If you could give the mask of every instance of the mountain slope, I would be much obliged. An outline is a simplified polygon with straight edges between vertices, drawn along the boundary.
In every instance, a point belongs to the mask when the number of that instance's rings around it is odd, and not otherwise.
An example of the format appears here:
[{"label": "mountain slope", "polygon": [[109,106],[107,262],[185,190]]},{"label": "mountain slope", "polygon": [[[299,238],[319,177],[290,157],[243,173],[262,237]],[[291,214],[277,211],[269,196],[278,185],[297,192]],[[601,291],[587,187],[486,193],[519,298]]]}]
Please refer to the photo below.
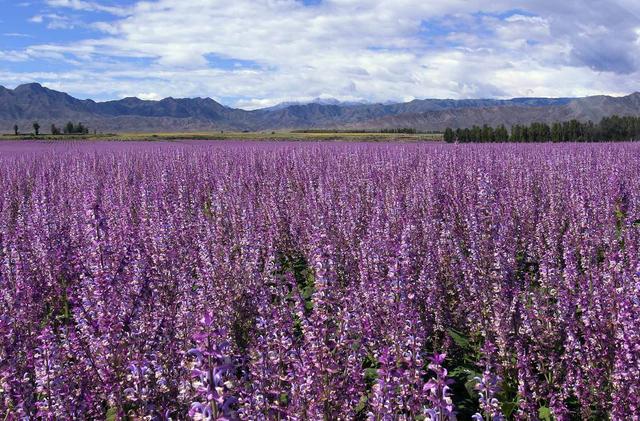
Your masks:
[{"label": "mountain slope", "polygon": [[88,100],[79,100],[67,94],[45,88],[38,84],[22,85],[13,90],[2,88],[0,90],[0,118],[7,119],[50,118],[56,118],[59,116],[63,116],[71,118],[81,118],[93,115],[96,111],[97,105],[94,101]]},{"label": "mountain slope", "polygon": [[0,86],[0,130],[7,132],[17,122],[26,132],[34,120],[38,120],[43,128],[53,123],[61,125],[70,120],[83,122],[93,129],[104,131],[177,131],[204,130],[270,130],[274,129],[339,128],[373,129],[403,127],[411,127],[423,130],[441,130],[447,127],[466,127],[476,124],[507,125],[537,121],[551,122],[573,119],[596,120],[612,114],[627,115],[640,115],[640,94],[636,93],[625,97],[598,96],[574,99],[566,98],[516,98],[508,100],[482,99],[455,100],[447,99],[426,99],[394,104],[347,104],[331,101],[327,103],[292,104],[251,111],[227,107],[209,98],[192,98],[184,99],[168,98],[158,101],[151,101],[134,98],[103,102],[77,99],[65,93],[49,89],[34,83],[20,86],[12,90]]},{"label": "mountain slope", "polygon": [[384,128],[411,127],[420,130],[443,130],[448,127],[461,128],[486,124],[493,126],[503,124],[508,127],[514,124],[529,124],[533,122],[541,122],[552,123],[558,121],[566,121],[574,119],[582,121],[598,121],[604,117],[614,115],[640,115],[640,92],[628,96],[616,98],[616,97],[601,96],[573,99],[562,105],[536,106],[530,106],[519,104],[472,108],[463,108],[391,115],[360,122],[349,126],[351,128],[363,129],[369,127]]}]

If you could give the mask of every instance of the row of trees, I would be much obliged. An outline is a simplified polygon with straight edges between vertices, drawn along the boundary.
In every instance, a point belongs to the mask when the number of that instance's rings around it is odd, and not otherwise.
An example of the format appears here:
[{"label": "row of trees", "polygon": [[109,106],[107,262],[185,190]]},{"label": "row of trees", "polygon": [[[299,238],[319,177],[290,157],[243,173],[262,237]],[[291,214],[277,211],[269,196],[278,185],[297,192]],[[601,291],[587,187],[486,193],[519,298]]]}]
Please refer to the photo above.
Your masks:
[{"label": "row of trees", "polygon": [[379,130],[371,129],[311,129],[293,130],[292,133],[337,133],[335,134],[344,133],[381,133],[402,134],[435,133],[439,132],[431,132],[419,131],[415,128],[409,127],[398,127],[396,128],[384,128]]},{"label": "row of trees", "polygon": [[417,129],[413,128],[405,127],[401,127],[399,128],[389,128],[380,130],[380,133],[384,133],[403,134],[416,134],[418,133]]},{"label": "row of trees", "polygon": [[[73,122],[69,121],[62,129],[58,128],[55,124],[51,124],[51,135],[72,134],[89,134],[89,129],[81,123],[75,124]],[[40,125],[37,121],[32,123],[33,132],[37,137],[40,133]],[[16,136],[20,134],[19,126],[16,123],[13,128]]]},{"label": "row of trees", "polygon": [[[89,129],[80,122],[77,125],[69,121],[64,127],[63,129],[63,133],[66,134],[87,134],[89,133]],[[55,127],[55,125],[52,125],[52,134],[54,127],[58,132],[59,135],[60,130]]]},{"label": "row of trees", "polygon": [[504,125],[493,127],[487,125],[455,130],[447,128],[444,133],[444,140],[450,143],[455,142],[470,143],[509,142],[590,142],[613,141],[627,141],[640,140],[640,117],[627,116],[623,117],[615,115],[610,117],[605,117],[598,123],[574,120],[550,124],[537,122],[529,125],[513,125],[509,131]]}]

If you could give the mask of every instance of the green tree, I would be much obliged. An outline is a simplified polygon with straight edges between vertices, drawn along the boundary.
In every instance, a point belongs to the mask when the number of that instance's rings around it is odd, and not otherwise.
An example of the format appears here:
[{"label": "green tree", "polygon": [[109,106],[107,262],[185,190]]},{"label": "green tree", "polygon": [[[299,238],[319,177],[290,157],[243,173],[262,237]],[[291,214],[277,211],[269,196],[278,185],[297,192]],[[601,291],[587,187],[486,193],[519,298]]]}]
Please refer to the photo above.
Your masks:
[{"label": "green tree", "polygon": [[558,122],[554,122],[551,128],[551,140],[554,142],[560,142],[564,139],[563,138],[562,124]]},{"label": "green tree", "polygon": [[475,125],[470,128],[452,130],[448,128],[445,132],[445,141],[457,141],[462,143],[473,142],[589,142],[616,141],[631,141],[640,140],[640,117],[611,115],[612,116],[602,118],[598,124],[592,121],[582,122],[576,119],[562,122],[556,122],[550,125],[543,122],[534,122],[528,125],[514,124],[510,131],[503,125],[492,127],[487,125],[479,126]]},{"label": "green tree", "polygon": [[455,139],[455,135],[453,130],[450,128],[448,126],[444,132],[444,141],[448,143],[453,143]]},{"label": "green tree", "polygon": [[463,130],[459,128],[457,128],[455,132],[455,139],[459,142],[464,142],[463,135]]},{"label": "green tree", "polygon": [[469,141],[472,142],[480,142],[482,139],[482,128],[476,125],[474,125],[471,130],[471,135]]},{"label": "green tree", "polygon": [[16,124],[13,126],[14,132],[16,136],[19,135],[19,128],[17,124]]},{"label": "green tree", "polygon": [[471,130],[469,128],[465,128],[463,132],[464,143],[465,142],[472,142],[473,140],[473,138]]},{"label": "green tree", "polygon": [[67,134],[73,134],[75,129],[74,124],[70,121],[65,125],[64,129],[64,133]]},{"label": "green tree", "polygon": [[75,133],[80,134],[88,134],[89,129],[80,122],[75,128]]},{"label": "green tree", "polygon": [[496,142],[508,142],[509,140],[509,133],[505,126],[504,125],[500,125],[495,129],[494,136]]},{"label": "green tree", "polygon": [[534,122],[529,126],[528,133],[528,140],[532,142],[548,142],[551,138],[551,129],[546,123]]},{"label": "green tree", "polygon": [[33,128],[36,136],[40,135],[39,134],[40,126],[38,122],[34,122],[33,124]]},{"label": "green tree", "polygon": [[485,124],[482,128],[481,133],[481,141],[486,143],[490,142],[494,142],[495,139],[494,134],[494,129],[491,127]]},{"label": "green tree", "polygon": [[511,131],[511,142],[521,142],[523,141],[522,136],[522,126],[515,124],[517,125],[512,126]]}]

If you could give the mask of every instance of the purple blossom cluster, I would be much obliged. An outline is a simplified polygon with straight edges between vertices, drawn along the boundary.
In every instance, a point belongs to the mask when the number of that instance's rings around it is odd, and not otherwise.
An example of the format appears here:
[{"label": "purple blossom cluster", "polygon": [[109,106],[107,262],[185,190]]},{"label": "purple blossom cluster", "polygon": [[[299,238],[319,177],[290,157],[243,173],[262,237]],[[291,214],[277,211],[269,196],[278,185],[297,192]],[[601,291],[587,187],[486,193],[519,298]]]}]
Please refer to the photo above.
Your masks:
[{"label": "purple blossom cluster", "polygon": [[490,145],[247,143],[222,142],[72,143],[0,143],[0,415],[1,419],[296,420],[344,419],[367,420],[560,420],[583,419],[640,420],[640,144],[558,145]]}]

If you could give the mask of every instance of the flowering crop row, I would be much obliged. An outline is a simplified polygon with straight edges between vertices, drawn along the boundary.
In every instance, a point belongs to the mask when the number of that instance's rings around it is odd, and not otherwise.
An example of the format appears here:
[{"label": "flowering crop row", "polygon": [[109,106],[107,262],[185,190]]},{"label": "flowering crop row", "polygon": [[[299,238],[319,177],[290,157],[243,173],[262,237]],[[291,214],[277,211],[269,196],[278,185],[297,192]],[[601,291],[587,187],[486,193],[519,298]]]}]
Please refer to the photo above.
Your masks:
[{"label": "flowering crop row", "polygon": [[460,419],[491,420],[640,419],[640,145],[448,145],[211,143],[0,144],[0,414],[5,419],[300,419],[441,420]]}]

